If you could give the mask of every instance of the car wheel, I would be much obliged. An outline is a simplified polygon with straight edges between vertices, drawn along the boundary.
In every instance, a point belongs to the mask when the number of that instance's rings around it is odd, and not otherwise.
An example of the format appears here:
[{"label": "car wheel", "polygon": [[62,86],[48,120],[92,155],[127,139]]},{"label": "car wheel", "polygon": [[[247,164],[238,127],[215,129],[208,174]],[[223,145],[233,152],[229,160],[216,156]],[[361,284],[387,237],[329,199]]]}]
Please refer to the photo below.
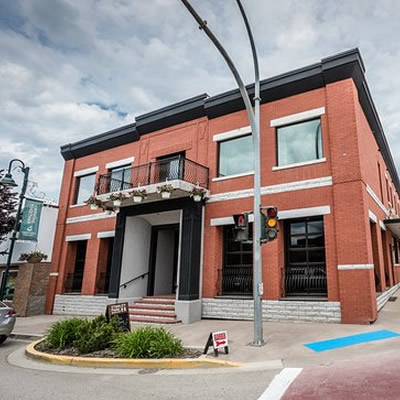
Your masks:
[{"label": "car wheel", "polygon": [[8,337],[4,335],[0,335],[0,344],[4,343],[7,338]]}]

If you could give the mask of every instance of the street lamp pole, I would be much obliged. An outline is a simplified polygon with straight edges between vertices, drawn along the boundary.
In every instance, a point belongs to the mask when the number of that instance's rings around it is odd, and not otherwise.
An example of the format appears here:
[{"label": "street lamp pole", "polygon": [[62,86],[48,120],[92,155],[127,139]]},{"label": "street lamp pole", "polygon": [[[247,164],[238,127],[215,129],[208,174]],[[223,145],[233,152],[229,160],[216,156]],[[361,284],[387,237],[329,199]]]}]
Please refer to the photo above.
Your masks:
[{"label": "street lamp pole", "polygon": [[15,219],[14,227],[12,233],[10,240],[10,247],[8,253],[7,261],[5,271],[2,278],[0,289],[0,302],[4,299],[5,292],[14,249],[15,243],[18,237],[17,236],[19,228],[19,223],[22,212],[22,206],[26,191],[28,182],[29,171],[29,167],[25,166],[24,162],[18,159],[14,159],[10,161],[7,174],[3,177],[0,183],[6,186],[10,186],[15,187],[17,185],[13,179],[11,174],[12,166],[14,162],[19,162],[21,170],[24,174],[24,179],[21,191],[19,197],[19,202]]},{"label": "street lamp pole", "polygon": [[252,133],[254,153],[254,219],[253,250],[253,286],[254,308],[254,339],[251,345],[258,346],[264,345],[262,318],[262,296],[263,292],[262,273],[261,232],[261,218],[260,214],[261,202],[261,188],[260,145],[260,90],[259,67],[256,49],[250,25],[240,0],[236,0],[245,24],[252,50],[253,56],[255,75],[255,98],[254,96],[255,108],[254,112],[247,90],[239,73],[232,60],[222,45],[213,33],[208,27],[207,22],[203,20],[191,5],[188,0],[181,0],[184,5],[193,17],[221,54],[231,71],[237,83],[248,114]]}]

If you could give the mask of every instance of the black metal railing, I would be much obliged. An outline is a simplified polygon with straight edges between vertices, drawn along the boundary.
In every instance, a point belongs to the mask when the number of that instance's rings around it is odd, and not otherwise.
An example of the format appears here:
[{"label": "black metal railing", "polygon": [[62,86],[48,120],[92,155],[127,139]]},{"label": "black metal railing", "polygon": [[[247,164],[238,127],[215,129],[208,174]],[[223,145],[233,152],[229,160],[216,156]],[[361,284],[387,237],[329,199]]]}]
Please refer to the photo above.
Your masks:
[{"label": "black metal railing", "polygon": [[252,267],[224,267],[222,270],[221,295],[252,295],[253,291],[253,271]]},{"label": "black metal railing", "polygon": [[124,290],[127,286],[129,284],[140,279],[144,279],[149,273],[150,272],[146,272],[141,274],[136,277],[129,280],[120,285],[120,288],[124,288]]},{"label": "black metal railing", "polygon": [[130,173],[122,174],[122,178],[125,174],[127,179],[115,178],[112,172],[105,174],[99,176],[96,189],[96,194],[103,194],[117,191],[175,180],[181,180],[198,185],[208,189],[209,172],[208,168],[182,156],[174,156],[176,157],[167,158],[146,164],[141,165],[125,169]]},{"label": "black metal railing", "polygon": [[83,279],[83,271],[76,272],[67,274],[64,287],[66,293],[77,293],[81,292]]},{"label": "black metal railing", "polygon": [[285,289],[286,295],[295,295],[299,296],[304,295],[321,295],[325,296],[327,293],[327,283],[326,268],[325,264],[318,264],[320,265],[296,266],[287,266],[285,276]]}]

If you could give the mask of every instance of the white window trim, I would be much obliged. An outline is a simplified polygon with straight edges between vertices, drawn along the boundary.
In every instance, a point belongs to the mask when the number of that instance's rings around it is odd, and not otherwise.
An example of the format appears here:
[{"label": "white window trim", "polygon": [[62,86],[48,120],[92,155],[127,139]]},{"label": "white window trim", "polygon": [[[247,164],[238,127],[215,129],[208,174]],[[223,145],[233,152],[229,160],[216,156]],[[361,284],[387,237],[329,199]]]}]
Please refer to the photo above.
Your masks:
[{"label": "white window trim", "polygon": [[78,204],[74,204],[69,206],[69,208],[75,208],[84,206],[88,205],[85,203],[82,203]]},{"label": "white window trim", "polygon": [[385,213],[386,217],[389,213],[388,211],[379,198],[370,186],[367,183],[366,188],[367,193],[372,197],[372,198],[375,202],[382,210]]},{"label": "white window trim", "polygon": [[101,219],[111,218],[115,218],[117,214],[113,213],[109,214],[103,213],[98,213],[94,214],[86,215],[75,217],[70,217],[66,219],[66,224],[71,224],[85,222],[93,221]]},{"label": "white window trim", "polygon": [[249,134],[251,134],[251,128],[250,126],[246,126],[241,128],[229,131],[224,132],[219,134],[213,135],[213,141],[216,142],[224,141],[226,140],[235,138],[248,135]]},{"label": "white window trim", "polygon": [[273,127],[280,127],[286,125],[304,121],[314,118],[318,117],[325,114],[325,107],[321,107],[319,108],[310,110],[286,116],[271,120],[270,122],[270,126]]},{"label": "white window trim", "polygon": [[95,166],[95,167],[88,168],[83,170],[79,170],[74,172],[74,177],[79,177],[89,175],[95,173],[99,170],[99,166]]},{"label": "white window trim", "polygon": [[66,236],[65,240],[68,242],[74,241],[89,240],[90,240],[92,235],[89,233],[87,234],[72,235]]},{"label": "white window trim", "polygon": [[126,165],[132,164],[136,158],[133,156],[128,158],[118,160],[116,161],[110,162],[105,165],[106,169],[110,169],[123,166]]},{"label": "white window trim", "polygon": [[251,171],[243,173],[230,175],[226,176],[216,177],[212,179],[213,182],[224,181],[224,180],[233,179],[241,177],[249,176],[250,175],[254,175],[254,171]]},{"label": "white window trim", "polygon": [[379,221],[379,224],[382,230],[386,231],[386,227],[384,223],[382,222],[384,221]]},{"label": "white window trim", "polygon": [[377,219],[378,220],[376,215],[370,210],[369,211],[369,218],[372,222],[377,223]]},{"label": "white window trim", "polygon": [[272,169],[274,171],[282,170],[287,169],[305,166],[321,163],[326,162],[326,158],[324,156],[323,158],[297,163],[290,164],[279,166],[273,166]]},{"label": "white window trim", "polygon": [[372,264],[341,264],[343,265],[338,265],[337,268],[339,270],[369,270],[374,269],[374,265]]},{"label": "white window trim", "polygon": [[97,234],[97,238],[101,239],[106,238],[115,237],[115,231],[105,231],[101,232],[98,232]]}]

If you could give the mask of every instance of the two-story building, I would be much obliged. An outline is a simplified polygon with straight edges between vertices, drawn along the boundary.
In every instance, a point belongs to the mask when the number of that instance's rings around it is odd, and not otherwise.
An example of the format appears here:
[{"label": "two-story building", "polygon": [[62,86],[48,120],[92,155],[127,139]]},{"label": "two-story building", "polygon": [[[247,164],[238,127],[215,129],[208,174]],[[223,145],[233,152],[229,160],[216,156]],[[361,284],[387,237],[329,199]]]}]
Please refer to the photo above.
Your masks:
[{"label": "two-story building", "polygon": [[[162,322],[189,322],[204,318],[252,319],[252,245],[233,241],[233,215],[253,209],[253,145],[247,114],[238,89],[211,97],[204,94],[137,117],[135,123],[61,147],[61,153],[65,160],[47,312],[74,314],[91,314],[104,312],[106,304],[117,301],[137,302],[132,308],[133,319],[139,321],[157,318]],[[279,238],[262,246],[264,294],[263,307],[265,320],[281,320],[371,323],[377,319],[378,310],[397,288],[400,277],[398,239],[400,233],[399,204],[400,181],[365,78],[365,69],[359,50],[355,49],[326,58],[315,64],[261,81],[261,190],[263,206],[276,206],[279,211]],[[124,197],[117,213],[91,209],[84,203],[93,193],[107,208],[113,206],[112,197],[122,193]],[[204,188],[204,197],[198,202],[191,197],[194,188]],[[167,182],[172,192],[169,198],[162,198],[159,188]],[[144,191],[143,200],[134,197]]]}]

